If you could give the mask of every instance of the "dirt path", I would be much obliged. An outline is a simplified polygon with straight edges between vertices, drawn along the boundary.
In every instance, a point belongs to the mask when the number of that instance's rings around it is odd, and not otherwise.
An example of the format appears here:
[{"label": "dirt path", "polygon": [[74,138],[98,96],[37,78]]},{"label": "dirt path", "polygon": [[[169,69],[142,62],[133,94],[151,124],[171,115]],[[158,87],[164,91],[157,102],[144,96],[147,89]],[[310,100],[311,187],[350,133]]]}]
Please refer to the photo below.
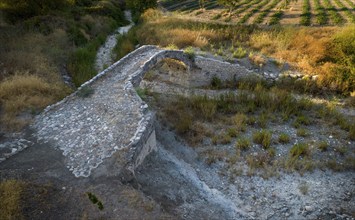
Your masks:
[{"label": "dirt path", "polygon": [[291,2],[287,10],[285,10],[281,20],[280,19],[280,24],[283,25],[298,25],[300,22],[300,18],[301,18],[303,2],[302,0],[295,1],[297,2],[291,1]]},{"label": "dirt path", "polygon": [[113,48],[116,46],[118,33],[119,34],[123,34],[127,33],[134,24],[132,23],[132,19],[131,12],[129,11],[125,11],[125,16],[128,21],[130,21],[129,25],[123,27],[119,27],[112,35],[108,36],[108,37],[104,45],[101,46],[98,51],[96,58],[95,66],[97,71],[100,72],[107,68],[109,66],[114,63],[112,53]]}]

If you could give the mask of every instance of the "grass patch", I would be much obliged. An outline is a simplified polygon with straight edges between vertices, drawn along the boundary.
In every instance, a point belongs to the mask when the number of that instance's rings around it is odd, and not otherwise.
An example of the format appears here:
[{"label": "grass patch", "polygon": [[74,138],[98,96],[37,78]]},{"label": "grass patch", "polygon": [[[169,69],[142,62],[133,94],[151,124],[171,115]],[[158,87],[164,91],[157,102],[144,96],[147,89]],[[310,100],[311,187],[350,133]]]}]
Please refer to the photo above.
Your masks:
[{"label": "grass patch", "polygon": [[278,138],[278,142],[284,144],[286,144],[290,142],[290,138],[288,134],[284,133],[281,133]]},{"label": "grass patch", "polygon": [[251,146],[250,140],[247,138],[242,138],[238,139],[235,146],[237,149],[246,150]]},{"label": "grass patch", "polygon": [[308,130],[303,128],[301,128],[297,129],[297,133],[296,131],[297,136],[301,137],[305,137],[309,136],[309,131]]},{"label": "grass patch", "polygon": [[1,122],[10,130],[19,130],[29,122],[17,117],[24,112],[35,113],[41,110],[45,107],[66,96],[71,90],[62,83],[54,84],[47,81],[45,79],[35,75],[30,75],[26,73],[22,73],[6,78],[6,80],[0,83],[0,100],[4,113]]},{"label": "grass patch", "polygon": [[297,143],[299,144],[295,144],[290,150],[290,156],[294,158],[297,158],[303,156],[309,156],[310,154],[310,152],[309,145],[304,143]]},{"label": "grass patch", "polygon": [[247,51],[241,47],[238,47],[233,53],[233,58],[238,58],[238,59],[246,57],[247,53]]},{"label": "grass patch", "polygon": [[7,180],[0,183],[0,219],[21,219],[23,218],[22,214],[21,205],[21,195],[23,191],[23,184],[20,182],[16,180]]},{"label": "grass patch", "polygon": [[262,145],[263,148],[268,149],[270,147],[271,143],[272,133],[270,131],[266,130],[261,130],[263,131],[258,131],[254,133],[253,134],[253,141],[254,143]]},{"label": "grass patch", "polygon": [[327,151],[327,150],[329,146],[328,142],[324,141],[322,141],[318,143],[317,146],[318,149],[323,152]]}]

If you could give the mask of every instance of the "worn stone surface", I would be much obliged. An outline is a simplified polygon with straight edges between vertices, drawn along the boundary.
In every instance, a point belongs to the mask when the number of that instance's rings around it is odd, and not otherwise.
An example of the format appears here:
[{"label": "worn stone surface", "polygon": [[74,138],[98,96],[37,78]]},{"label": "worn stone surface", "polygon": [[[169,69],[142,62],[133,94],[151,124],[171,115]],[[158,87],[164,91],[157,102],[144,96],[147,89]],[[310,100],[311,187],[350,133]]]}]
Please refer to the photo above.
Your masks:
[{"label": "worn stone surface", "polygon": [[[148,107],[140,98],[136,93],[133,85],[138,86],[142,78],[144,73],[154,66],[158,62],[167,57],[181,60],[191,65],[190,61],[182,51],[177,51],[163,50],[153,46],[143,46],[125,57],[83,85],[74,93],[55,105],[47,107],[43,113],[36,118],[32,126],[39,141],[45,142],[57,147],[62,150],[66,160],[67,166],[73,173],[77,177],[81,176],[88,177],[91,173],[92,169],[97,168],[106,158],[110,158],[114,153],[125,148],[138,146],[141,139],[147,133],[151,133],[153,117],[147,109]],[[129,151],[131,155],[127,155],[124,159],[133,158],[136,152],[130,149]],[[92,94],[88,97],[82,97],[84,92],[89,90]]]}]

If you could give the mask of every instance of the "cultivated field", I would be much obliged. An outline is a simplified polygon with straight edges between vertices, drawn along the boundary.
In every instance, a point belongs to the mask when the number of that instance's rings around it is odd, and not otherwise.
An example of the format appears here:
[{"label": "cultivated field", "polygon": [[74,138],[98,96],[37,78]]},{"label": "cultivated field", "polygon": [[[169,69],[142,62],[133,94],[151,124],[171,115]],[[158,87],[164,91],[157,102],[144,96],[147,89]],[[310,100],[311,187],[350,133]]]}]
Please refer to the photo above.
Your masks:
[{"label": "cultivated field", "polygon": [[286,2],[282,0],[236,0],[228,6],[219,4],[217,0],[207,0],[202,5],[199,0],[177,1],[164,0],[160,3],[169,11],[175,11],[191,16],[202,19],[241,24],[252,24],[273,25],[280,24],[284,25],[288,24],[309,26],[324,25],[330,26],[347,24],[351,23],[355,23],[355,0],[293,0]]}]

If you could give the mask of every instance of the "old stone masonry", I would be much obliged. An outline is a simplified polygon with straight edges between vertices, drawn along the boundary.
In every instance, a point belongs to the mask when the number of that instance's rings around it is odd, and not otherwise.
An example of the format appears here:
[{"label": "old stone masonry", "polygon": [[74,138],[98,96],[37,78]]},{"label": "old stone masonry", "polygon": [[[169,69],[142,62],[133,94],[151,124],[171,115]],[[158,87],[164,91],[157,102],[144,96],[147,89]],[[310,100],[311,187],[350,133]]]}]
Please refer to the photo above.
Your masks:
[{"label": "old stone masonry", "polygon": [[[117,176],[121,169],[132,170],[142,162],[142,158],[155,148],[155,135],[153,126],[154,116],[147,108],[148,107],[137,94],[134,87],[138,86],[145,72],[146,72],[164,58],[171,58],[181,60],[188,66],[192,66],[192,62],[182,51],[166,50],[160,49],[154,46],[142,46],[111,66],[83,85],[75,92],[60,102],[46,108],[43,113],[37,116],[32,126],[35,136],[39,141],[56,147],[63,151],[68,169],[70,169],[76,177],[89,177],[95,167],[96,169],[101,163],[100,170],[106,169],[106,173]],[[112,172],[107,170],[113,168]]]}]

